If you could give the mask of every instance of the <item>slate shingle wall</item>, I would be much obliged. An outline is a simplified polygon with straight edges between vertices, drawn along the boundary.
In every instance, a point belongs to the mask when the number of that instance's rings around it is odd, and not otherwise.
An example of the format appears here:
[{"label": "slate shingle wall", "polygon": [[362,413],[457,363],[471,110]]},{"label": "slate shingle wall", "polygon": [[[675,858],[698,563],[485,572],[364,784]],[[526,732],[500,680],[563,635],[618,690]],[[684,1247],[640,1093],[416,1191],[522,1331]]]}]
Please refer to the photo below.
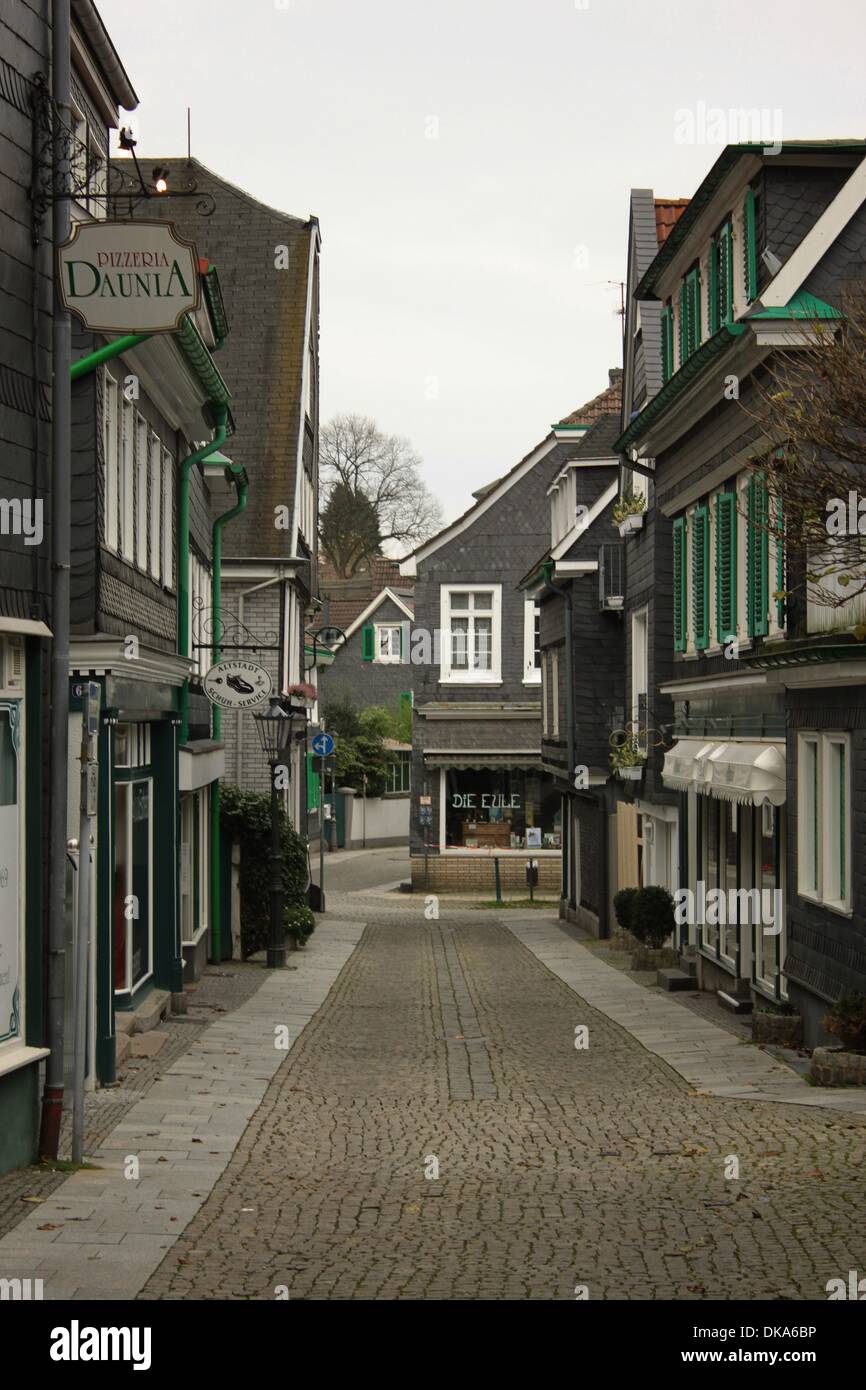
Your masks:
[{"label": "slate shingle wall", "polygon": [[[347,698],[357,710],[374,705],[384,705],[397,711],[401,693],[412,690],[412,669],[408,660],[400,663],[386,663],[362,660],[362,628],[358,628],[339,651],[332,666],[318,672],[318,686],[320,694],[320,706],[323,710],[329,701]],[[400,624],[407,621],[405,613],[387,598],[368,620],[372,624]]]}]

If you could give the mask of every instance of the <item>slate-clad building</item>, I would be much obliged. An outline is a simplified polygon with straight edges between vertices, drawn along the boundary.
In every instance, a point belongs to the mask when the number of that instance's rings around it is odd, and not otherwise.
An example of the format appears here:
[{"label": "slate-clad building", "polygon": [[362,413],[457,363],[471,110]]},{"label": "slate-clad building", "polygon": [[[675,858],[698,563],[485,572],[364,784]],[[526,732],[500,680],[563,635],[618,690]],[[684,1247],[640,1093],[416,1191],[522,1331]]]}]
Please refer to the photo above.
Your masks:
[{"label": "slate-clad building", "polygon": [[807,579],[809,559],[785,543],[784,518],[761,463],[787,441],[766,436],[759,419],[757,389],[774,354],[814,342],[816,321],[832,334],[842,318],[845,286],[863,281],[866,262],[864,142],[787,142],[776,156],[766,156],[760,146],[730,146],[721,155],[640,277],[633,296],[639,306],[654,300],[660,316],[662,385],[627,425],[618,443],[625,459],[651,475],[650,508],[658,514],[656,536],[671,534],[660,562],[660,591],[670,581],[670,632],[655,637],[669,649],[653,685],[673,707],[673,740],[663,759],[662,783],[680,797],[680,882],[694,891],[764,890],[779,909],[757,923],[738,907],[722,921],[696,914],[682,937],[697,952],[699,981],[736,1007],[791,1003],[803,1013],[807,1044],[823,1042],[822,1016],[841,993],[866,989],[866,904],[859,811],[866,789],[866,709],[860,696],[866,666],[855,628],[863,619],[862,596],[832,608],[818,603]]},{"label": "slate-clad building", "polygon": [[549,457],[556,469],[546,497],[549,520],[548,545],[520,581],[524,596],[539,607],[542,720],[542,767],[561,801],[562,875],[560,894],[562,915],[602,937],[608,934],[608,861],[616,846],[609,759],[611,730],[622,724],[622,667],[623,545],[611,523],[618,490],[618,457],[612,446],[620,427],[621,369],[612,369],[607,389],[553,428],[554,446]]},{"label": "slate-clad building", "polygon": [[[522,577],[548,541],[547,490],[560,466],[552,433],[503,477],[475,494],[476,502],[463,516],[422,545],[400,565],[403,574],[415,578],[415,614],[412,626],[410,667],[414,694],[411,836],[412,882],[419,888],[425,883],[424,850],[429,854],[427,882],[431,889],[495,889],[494,859],[498,861],[501,885],[514,889],[524,883],[527,859],[538,860],[540,886],[549,893],[560,890],[561,808],[559,795],[541,763],[541,680],[538,606],[517,587]],[[431,806],[430,827],[422,824],[421,805]]]},{"label": "slate-clad building", "polygon": [[[45,1055],[44,997],[49,805],[51,790],[48,762],[48,680],[51,628],[51,416],[53,276],[52,211],[53,188],[52,143],[59,129],[50,98],[51,35],[49,9],[15,1],[0,14],[0,170],[4,179],[0,225],[0,287],[4,306],[0,330],[0,1114],[0,1170],[33,1161],[39,1128],[39,1063]],[[119,108],[134,109],[138,98],[92,0],[72,0],[71,157],[75,218],[105,215],[105,206],[90,197],[104,188],[109,128],[117,126]],[[92,517],[96,511],[92,488],[86,505]]]},{"label": "slate-clad building", "polygon": [[[320,236],[317,218],[299,219],[267,206],[193,159],[151,159],[166,170],[170,188],[186,188],[191,180],[200,191],[213,197],[216,208],[208,219],[197,218],[194,199],[166,202],[163,212],[185,236],[203,238],[201,227],[205,221],[207,257],[219,272],[223,301],[233,332],[218,351],[219,366],[231,383],[236,436],[229,451],[234,462],[244,465],[251,483],[247,508],[225,533],[223,548],[223,603],[226,658],[238,650],[237,643],[259,648],[242,654],[268,668],[278,692],[305,679],[305,631],[312,617],[310,602],[316,591],[318,506],[318,353]],[[226,748],[226,779],[246,789],[262,791],[269,787],[269,773],[250,713],[224,711],[222,730]],[[295,748],[290,806],[295,824],[304,824],[306,789],[303,748]]]}]

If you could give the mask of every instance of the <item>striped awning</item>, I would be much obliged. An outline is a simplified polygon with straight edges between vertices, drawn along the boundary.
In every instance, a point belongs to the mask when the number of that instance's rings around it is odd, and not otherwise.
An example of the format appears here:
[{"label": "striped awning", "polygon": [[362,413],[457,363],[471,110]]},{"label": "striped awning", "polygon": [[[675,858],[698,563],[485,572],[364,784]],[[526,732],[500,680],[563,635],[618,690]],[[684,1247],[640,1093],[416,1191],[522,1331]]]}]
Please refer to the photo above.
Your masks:
[{"label": "striped awning", "polygon": [[462,770],[484,770],[503,771],[511,768],[528,769],[541,771],[541,754],[503,753],[456,754],[442,751],[423,754],[426,767]]}]

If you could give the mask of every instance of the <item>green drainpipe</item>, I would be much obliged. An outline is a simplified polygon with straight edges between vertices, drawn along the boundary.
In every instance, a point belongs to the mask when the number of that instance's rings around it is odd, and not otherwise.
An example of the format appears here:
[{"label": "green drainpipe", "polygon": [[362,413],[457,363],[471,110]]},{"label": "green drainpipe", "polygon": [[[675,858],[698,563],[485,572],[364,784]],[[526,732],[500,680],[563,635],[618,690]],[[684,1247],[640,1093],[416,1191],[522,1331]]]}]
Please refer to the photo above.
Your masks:
[{"label": "green drainpipe", "polygon": [[[190,558],[189,540],[190,522],[190,478],[193,467],[219,449],[227,437],[228,406],[223,403],[210,402],[217,425],[216,432],[212,441],[184,459],[180,466],[180,480],[178,510],[178,654],[184,657],[190,657],[189,586]],[[188,742],[189,726],[189,681],[187,677],[181,689],[181,718],[180,741],[181,746]]]},{"label": "green drainpipe", "polygon": [[74,362],[70,370],[70,376],[73,381],[95,369],[103,363],[132,349],[153,335],[149,333],[127,334],[106,344],[102,347]]},{"label": "green drainpipe", "polygon": [[[212,783],[210,803],[211,827],[210,850],[211,914],[211,959],[218,962],[221,958],[221,840],[220,817],[220,781]],[[248,485],[246,471],[242,465],[232,463],[229,467],[237,490],[237,504],[214,520],[212,529],[213,627],[215,634],[219,634],[221,617],[222,528],[246,508]],[[221,737],[221,708],[215,704],[212,708],[212,737],[217,742]],[[213,664],[221,659],[221,647],[215,642],[213,649]]]}]

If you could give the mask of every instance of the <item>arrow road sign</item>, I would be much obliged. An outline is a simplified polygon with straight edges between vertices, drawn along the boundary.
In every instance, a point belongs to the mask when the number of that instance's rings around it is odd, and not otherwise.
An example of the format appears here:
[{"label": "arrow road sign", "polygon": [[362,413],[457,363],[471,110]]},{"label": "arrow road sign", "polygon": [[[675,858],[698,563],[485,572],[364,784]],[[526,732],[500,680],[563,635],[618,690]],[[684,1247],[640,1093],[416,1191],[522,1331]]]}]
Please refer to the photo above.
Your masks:
[{"label": "arrow road sign", "polygon": [[332,735],[323,732],[314,736],[311,742],[311,747],[314,754],[320,757],[326,758],[333,754],[335,746],[335,741]]}]

